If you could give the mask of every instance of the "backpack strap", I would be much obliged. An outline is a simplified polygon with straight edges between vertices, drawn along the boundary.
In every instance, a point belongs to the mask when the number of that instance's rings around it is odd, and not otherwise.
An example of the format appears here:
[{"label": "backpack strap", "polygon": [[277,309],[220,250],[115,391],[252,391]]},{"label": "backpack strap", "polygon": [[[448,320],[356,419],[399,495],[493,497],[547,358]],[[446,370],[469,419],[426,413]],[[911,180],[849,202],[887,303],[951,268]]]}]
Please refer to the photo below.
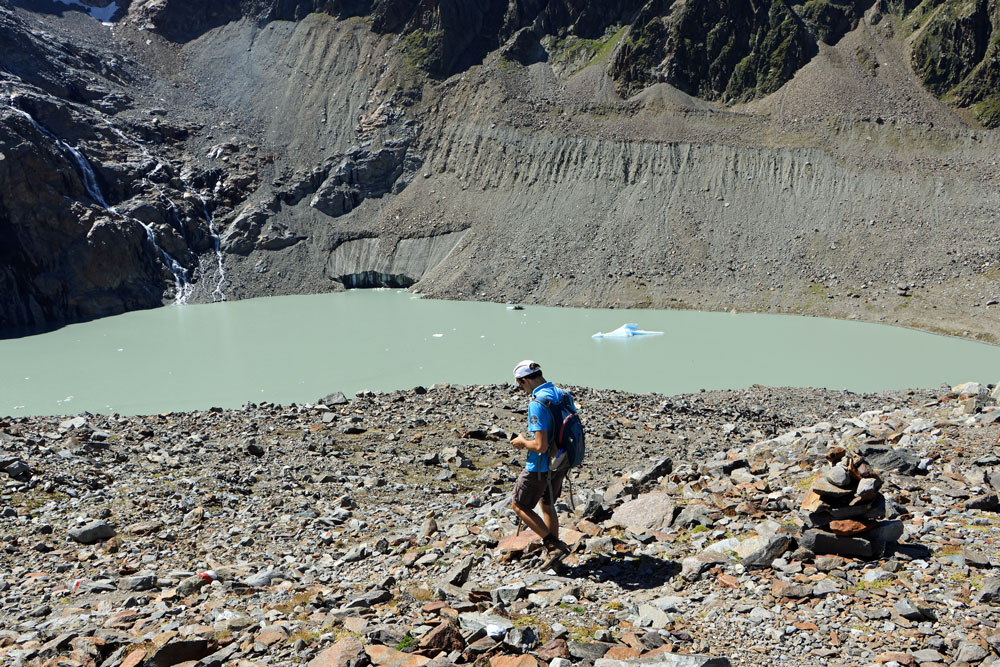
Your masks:
[{"label": "backpack strap", "polygon": [[555,442],[557,434],[557,429],[560,423],[558,418],[553,408],[553,404],[550,399],[543,397],[532,397],[532,401],[544,406],[549,412],[551,420],[550,428],[547,430],[548,436],[549,447],[547,451],[550,462],[552,458],[552,447]]}]

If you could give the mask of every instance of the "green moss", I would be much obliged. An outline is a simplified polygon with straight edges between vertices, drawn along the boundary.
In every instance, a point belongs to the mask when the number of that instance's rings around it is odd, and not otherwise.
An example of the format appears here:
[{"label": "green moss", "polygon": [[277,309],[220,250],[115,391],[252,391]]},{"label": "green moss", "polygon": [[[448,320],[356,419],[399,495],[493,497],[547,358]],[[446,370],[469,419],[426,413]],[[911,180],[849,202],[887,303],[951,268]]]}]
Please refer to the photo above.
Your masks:
[{"label": "green moss", "polygon": [[39,492],[33,492],[31,493],[16,493],[11,496],[10,504],[13,508],[24,510],[30,514],[50,502],[62,502],[68,499],[68,495],[58,492],[51,493]]},{"label": "green moss", "polygon": [[[795,15],[783,3],[773,3],[769,11],[766,22],[757,27],[753,42],[747,52],[735,67],[722,96],[723,100],[729,102],[743,102],[772,93],[793,77],[796,71],[817,52],[817,46]],[[721,58],[717,62],[719,66],[725,65]]]},{"label": "green moss", "polygon": [[914,69],[928,88],[937,95],[944,95],[963,82],[983,60],[991,41],[991,26],[986,4],[983,0],[946,0],[931,16],[913,45],[913,57]]},{"label": "green moss", "polygon": [[407,648],[411,647],[415,644],[415,640],[410,634],[406,634],[398,643],[395,647],[396,651],[401,651]]},{"label": "green moss", "polygon": [[1000,96],[995,96],[973,105],[972,109],[977,119],[986,127],[991,129],[1000,127]]},{"label": "green moss", "polygon": [[547,44],[546,48],[552,55],[552,65],[565,76],[572,76],[595,64],[606,63],[615,47],[626,33],[627,27],[622,26],[613,32],[609,30],[604,37],[597,39],[590,39],[578,37],[574,35],[552,38]]},{"label": "green moss", "polygon": [[440,30],[434,31],[427,31],[418,29],[406,35],[403,39],[401,45],[401,50],[404,62],[412,68],[428,73],[433,72],[439,67],[443,48],[444,32]]}]

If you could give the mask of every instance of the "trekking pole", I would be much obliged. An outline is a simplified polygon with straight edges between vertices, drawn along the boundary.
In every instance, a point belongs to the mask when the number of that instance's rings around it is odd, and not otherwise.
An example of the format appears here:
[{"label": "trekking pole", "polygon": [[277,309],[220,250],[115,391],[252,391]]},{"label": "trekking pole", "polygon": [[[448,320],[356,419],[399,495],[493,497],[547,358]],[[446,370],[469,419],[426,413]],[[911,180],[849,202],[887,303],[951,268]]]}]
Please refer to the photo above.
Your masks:
[{"label": "trekking pole", "polygon": [[518,517],[516,536],[519,536],[520,534],[523,523],[522,518]]}]

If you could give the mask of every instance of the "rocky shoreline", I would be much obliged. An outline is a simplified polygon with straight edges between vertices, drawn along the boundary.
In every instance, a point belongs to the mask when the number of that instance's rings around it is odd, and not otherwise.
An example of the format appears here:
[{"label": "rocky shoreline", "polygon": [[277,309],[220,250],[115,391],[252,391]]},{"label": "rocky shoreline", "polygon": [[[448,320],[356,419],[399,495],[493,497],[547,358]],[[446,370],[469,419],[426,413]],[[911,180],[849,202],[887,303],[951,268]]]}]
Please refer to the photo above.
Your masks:
[{"label": "rocky shoreline", "polygon": [[517,530],[506,503],[521,458],[505,444],[509,433],[523,428],[525,401],[508,386],[440,386],[346,398],[335,394],[311,405],[247,405],[243,409],[134,417],[0,418],[0,544],[0,663],[16,665],[284,665],[401,666],[476,664],[497,667],[621,667],[637,661],[667,665],[889,665],[1000,664],[1000,593],[998,391],[971,383],[960,387],[866,395],[816,390],[761,387],[669,397],[575,388],[588,431],[588,461],[574,478],[575,510],[563,506],[563,537],[574,549],[560,572],[542,572],[536,543]]}]

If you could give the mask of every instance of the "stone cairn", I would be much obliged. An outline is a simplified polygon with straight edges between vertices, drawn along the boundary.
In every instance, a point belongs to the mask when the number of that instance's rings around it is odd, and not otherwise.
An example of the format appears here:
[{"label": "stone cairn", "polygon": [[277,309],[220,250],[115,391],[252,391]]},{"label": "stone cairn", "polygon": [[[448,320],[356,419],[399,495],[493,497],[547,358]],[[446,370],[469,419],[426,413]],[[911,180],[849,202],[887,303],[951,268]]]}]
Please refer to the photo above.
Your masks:
[{"label": "stone cairn", "polygon": [[903,522],[897,518],[900,508],[881,493],[882,479],[870,465],[857,454],[849,454],[842,446],[830,450],[826,457],[830,465],[824,468],[812,484],[802,503],[805,525],[800,545],[819,555],[827,554],[868,559],[881,557],[885,552],[886,546],[897,542],[903,536]]}]

